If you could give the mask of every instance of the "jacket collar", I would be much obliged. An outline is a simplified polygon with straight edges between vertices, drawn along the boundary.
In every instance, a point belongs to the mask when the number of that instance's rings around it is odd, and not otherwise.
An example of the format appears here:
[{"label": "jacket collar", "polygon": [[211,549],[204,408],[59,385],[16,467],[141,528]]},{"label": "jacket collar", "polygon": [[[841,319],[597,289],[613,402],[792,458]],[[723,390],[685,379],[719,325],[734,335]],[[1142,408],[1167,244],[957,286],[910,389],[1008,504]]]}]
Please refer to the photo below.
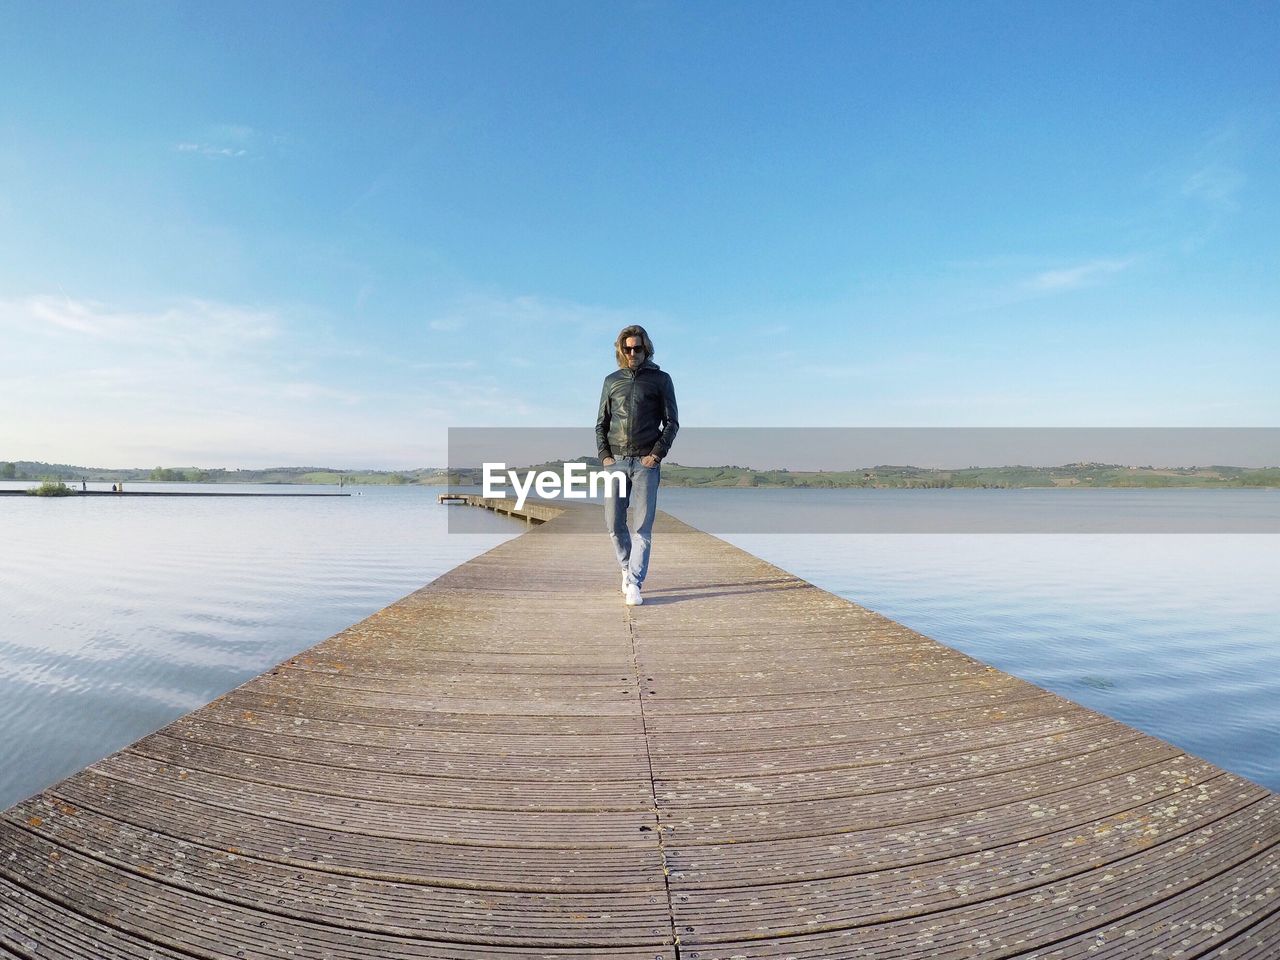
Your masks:
[{"label": "jacket collar", "polygon": [[632,371],[630,368],[620,368],[621,372],[634,376],[639,373],[646,370],[660,370],[660,368],[655,362],[648,358],[639,367]]}]

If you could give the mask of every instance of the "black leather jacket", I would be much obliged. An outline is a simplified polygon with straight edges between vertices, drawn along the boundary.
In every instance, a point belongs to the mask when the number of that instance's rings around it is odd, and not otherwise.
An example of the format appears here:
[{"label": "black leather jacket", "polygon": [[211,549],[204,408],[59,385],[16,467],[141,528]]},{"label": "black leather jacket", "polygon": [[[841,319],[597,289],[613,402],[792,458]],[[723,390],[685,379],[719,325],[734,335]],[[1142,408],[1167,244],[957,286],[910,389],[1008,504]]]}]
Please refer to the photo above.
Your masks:
[{"label": "black leather jacket", "polygon": [[662,458],[668,453],[679,428],[677,408],[672,379],[651,360],[646,360],[637,370],[619,369],[604,379],[596,424],[596,440],[599,458],[652,455]]}]

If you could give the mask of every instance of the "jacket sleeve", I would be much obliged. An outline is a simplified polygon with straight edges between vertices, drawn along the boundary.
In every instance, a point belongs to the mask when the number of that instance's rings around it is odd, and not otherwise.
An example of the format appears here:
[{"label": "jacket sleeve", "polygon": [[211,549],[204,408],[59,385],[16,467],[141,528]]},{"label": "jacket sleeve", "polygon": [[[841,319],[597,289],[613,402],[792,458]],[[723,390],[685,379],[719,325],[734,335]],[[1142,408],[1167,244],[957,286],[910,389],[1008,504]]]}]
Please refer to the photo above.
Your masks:
[{"label": "jacket sleeve", "polygon": [[602,388],[595,430],[598,455],[601,461],[613,457],[608,440],[608,435],[611,417],[609,386],[607,377]]},{"label": "jacket sleeve", "polygon": [[671,376],[665,375],[662,393],[663,410],[661,415],[664,422],[662,432],[651,450],[651,454],[660,458],[665,458],[671,447],[679,429],[678,412],[673,383]]}]

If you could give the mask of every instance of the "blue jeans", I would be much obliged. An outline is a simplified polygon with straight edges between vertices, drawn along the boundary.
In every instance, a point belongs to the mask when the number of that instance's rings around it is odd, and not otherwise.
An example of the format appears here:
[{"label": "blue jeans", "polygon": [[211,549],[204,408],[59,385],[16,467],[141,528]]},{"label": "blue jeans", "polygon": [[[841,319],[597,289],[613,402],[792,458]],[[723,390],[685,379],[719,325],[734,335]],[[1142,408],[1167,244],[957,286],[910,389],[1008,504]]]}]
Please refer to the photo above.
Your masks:
[{"label": "blue jeans", "polygon": [[628,584],[642,585],[648,569],[651,546],[651,534],[656,512],[657,494],[660,481],[660,465],[650,468],[642,466],[641,457],[620,457],[610,467],[602,468],[624,472],[627,478],[625,495],[619,497],[611,486],[607,491],[604,503],[606,528],[612,541],[618,561]]}]

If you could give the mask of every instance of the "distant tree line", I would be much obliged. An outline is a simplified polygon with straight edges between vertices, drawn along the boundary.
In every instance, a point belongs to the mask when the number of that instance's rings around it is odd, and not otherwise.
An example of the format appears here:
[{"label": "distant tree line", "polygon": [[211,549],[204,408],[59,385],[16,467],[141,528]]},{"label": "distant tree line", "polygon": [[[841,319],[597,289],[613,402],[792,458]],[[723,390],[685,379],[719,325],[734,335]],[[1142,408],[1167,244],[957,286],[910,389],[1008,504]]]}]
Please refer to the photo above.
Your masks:
[{"label": "distant tree line", "polygon": [[184,469],[171,469],[158,466],[151,471],[149,479],[155,481],[172,481],[203,482],[208,480],[211,474],[207,471],[196,468]]},{"label": "distant tree line", "polygon": [[[1280,487],[1280,467],[1245,468],[1222,465],[1165,468],[1085,462],[1049,467],[1008,466],[949,469],[921,468],[905,465],[877,465],[854,470],[824,471],[761,470],[737,465],[693,467],[670,461],[663,465],[663,483],[674,486],[749,487],[975,488],[1082,487]],[[479,468],[424,468],[394,471],[357,471],[320,467],[281,467],[260,469],[142,468],[116,469],[92,468],[27,461],[0,461],[0,480],[49,480],[111,482],[139,480],[203,482],[356,484],[480,484],[481,476]],[[573,461],[596,465],[600,461],[588,454]],[[543,463],[539,469],[559,469],[563,461]]]}]

